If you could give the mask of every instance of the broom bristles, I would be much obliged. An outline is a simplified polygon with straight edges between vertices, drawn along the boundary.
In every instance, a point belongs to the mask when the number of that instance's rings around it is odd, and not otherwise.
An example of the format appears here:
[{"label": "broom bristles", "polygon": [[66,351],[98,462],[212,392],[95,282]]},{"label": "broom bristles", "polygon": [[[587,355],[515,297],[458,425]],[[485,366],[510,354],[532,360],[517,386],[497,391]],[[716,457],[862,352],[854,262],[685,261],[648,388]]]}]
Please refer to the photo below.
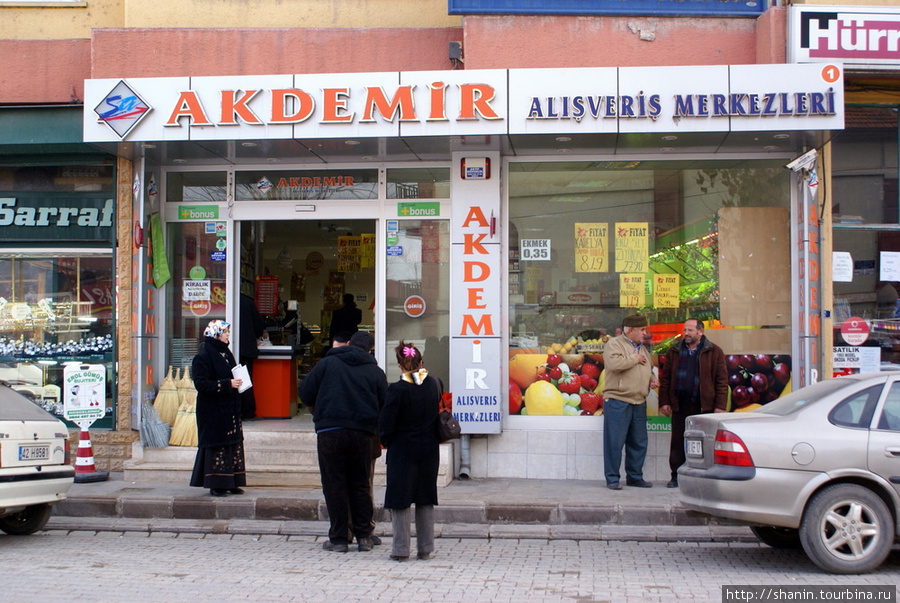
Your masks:
[{"label": "broom bristles", "polygon": [[166,376],[160,386],[158,393],[154,402],[154,406],[160,418],[171,426],[174,426],[178,412],[180,402],[175,383],[172,376],[172,366],[170,365]]}]

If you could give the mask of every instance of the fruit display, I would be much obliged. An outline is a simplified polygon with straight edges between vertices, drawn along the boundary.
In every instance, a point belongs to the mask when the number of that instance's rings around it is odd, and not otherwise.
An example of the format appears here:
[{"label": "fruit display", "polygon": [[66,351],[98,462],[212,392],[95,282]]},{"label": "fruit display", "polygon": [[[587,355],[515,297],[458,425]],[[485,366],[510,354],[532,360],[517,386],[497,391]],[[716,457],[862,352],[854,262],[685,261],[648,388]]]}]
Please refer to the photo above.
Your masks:
[{"label": "fruit display", "polygon": [[748,354],[726,356],[726,366],[728,371],[730,410],[743,410],[755,405],[763,405],[791,392],[791,359],[790,355]]},{"label": "fruit display", "polygon": [[[602,415],[603,399],[602,395],[603,369],[602,354],[549,353],[545,354],[514,354],[510,360],[509,399],[509,414],[532,415]],[[559,351],[569,351],[578,343],[573,337],[575,344],[567,350],[564,345],[560,345]]]}]

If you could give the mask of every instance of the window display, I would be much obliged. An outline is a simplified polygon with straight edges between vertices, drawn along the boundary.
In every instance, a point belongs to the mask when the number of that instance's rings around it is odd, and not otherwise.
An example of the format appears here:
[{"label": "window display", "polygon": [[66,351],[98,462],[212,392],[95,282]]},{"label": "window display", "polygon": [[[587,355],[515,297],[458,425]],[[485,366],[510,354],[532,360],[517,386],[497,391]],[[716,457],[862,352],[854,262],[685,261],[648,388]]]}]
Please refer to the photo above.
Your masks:
[{"label": "window display", "polygon": [[[510,165],[508,261],[510,352],[510,413],[521,415],[548,414],[580,416],[602,414],[603,354],[605,342],[618,334],[625,315],[638,312],[649,317],[652,352],[662,355],[681,335],[681,326],[688,317],[706,321],[706,335],[728,353],[789,357],[791,316],[789,219],[790,177],[782,162],[641,162],[604,162],[514,163]],[[761,404],[781,394],[768,387],[751,398]],[[544,380],[555,387],[541,386],[531,392],[531,385]],[[734,373],[762,371],[737,365]],[[647,414],[657,414],[651,398]]]},{"label": "window display", "polygon": [[113,404],[112,387],[114,305],[113,266],[111,254],[58,257],[35,253],[22,255],[0,253],[0,380],[59,417],[63,416],[61,391],[65,367],[70,364],[104,364],[107,368],[106,417],[95,425],[99,427],[112,425]]}]

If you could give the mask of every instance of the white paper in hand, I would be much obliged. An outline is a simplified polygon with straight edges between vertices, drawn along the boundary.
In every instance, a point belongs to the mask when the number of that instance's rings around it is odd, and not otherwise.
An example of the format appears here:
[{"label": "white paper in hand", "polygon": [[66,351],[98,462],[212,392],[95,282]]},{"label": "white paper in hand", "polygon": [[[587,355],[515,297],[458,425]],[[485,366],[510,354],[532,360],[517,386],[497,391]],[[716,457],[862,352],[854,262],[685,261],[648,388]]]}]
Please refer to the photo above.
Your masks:
[{"label": "white paper in hand", "polygon": [[246,366],[241,364],[238,364],[232,369],[233,377],[242,381],[241,385],[238,389],[239,393],[242,393],[253,386],[252,384],[249,372]]}]

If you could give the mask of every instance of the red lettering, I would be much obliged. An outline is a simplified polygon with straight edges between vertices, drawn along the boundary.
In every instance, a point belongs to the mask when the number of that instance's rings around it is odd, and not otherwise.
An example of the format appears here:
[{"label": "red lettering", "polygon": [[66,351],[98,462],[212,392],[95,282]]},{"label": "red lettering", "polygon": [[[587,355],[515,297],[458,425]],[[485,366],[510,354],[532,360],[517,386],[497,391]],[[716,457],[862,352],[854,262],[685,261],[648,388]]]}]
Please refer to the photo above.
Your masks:
[{"label": "red lettering", "polygon": [[448,121],[446,114],[446,93],[447,85],[443,82],[438,81],[432,83],[427,86],[430,92],[430,110],[426,121]]},{"label": "red lettering", "polygon": [[468,234],[464,234],[464,254],[469,255],[476,253],[484,255],[489,255],[486,249],[480,242],[488,235],[484,233],[476,235],[466,233]]},{"label": "red lettering", "polygon": [[[301,90],[295,89],[272,89],[272,118],[270,123],[300,123],[312,116],[315,108],[315,104],[313,98],[307,93]],[[289,116],[287,113],[287,97],[295,99],[297,108],[295,112]]]},{"label": "red lettering", "polygon": [[375,122],[374,113],[376,109],[388,122],[393,122],[398,112],[400,121],[416,121],[415,107],[412,92],[413,86],[401,86],[395,93],[392,99],[388,101],[384,90],[379,87],[368,87],[363,116],[359,122]]},{"label": "red lettering", "polygon": [[495,95],[495,90],[492,86],[485,84],[462,84],[460,87],[460,107],[459,120],[472,120],[476,119],[476,112],[484,119],[493,120],[501,118],[490,105]]},{"label": "red lettering", "polygon": [[820,335],[821,329],[821,325],[820,316],[817,314],[811,314],[809,317],[809,326],[808,335]]},{"label": "red lettering", "polygon": [[467,309],[484,309],[487,307],[482,298],[484,289],[482,288],[471,288],[467,290],[468,296]]},{"label": "red lettering", "polygon": [[154,298],[154,290],[152,289],[148,289],[147,292],[147,308],[150,309],[154,309],[153,296]]},{"label": "red lettering", "polygon": [[489,224],[482,211],[479,206],[472,206],[463,222],[463,227],[468,227],[473,222],[475,222],[477,226],[488,228]]},{"label": "red lettering", "polygon": [[817,281],[819,278],[819,269],[818,262],[813,259],[809,259],[809,281]]},{"label": "red lettering", "polygon": [[300,183],[300,179],[296,177],[291,177],[290,180],[290,187],[293,187],[298,188],[301,186]]},{"label": "red lettering", "polygon": [[818,292],[817,287],[810,287],[810,309],[819,309],[818,300]]},{"label": "red lettering", "polygon": [[809,253],[818,255],[819,253],[817,238],[818,238],[818,232],[814,231],[810,231]]},{"label": "red lettering", "polygon": [[487,314],[483,315],[477,323],[473,316],[468,314],[463,316],[463,321],[460,335],[464,336],[468,334],[471,329],[472,334],[493,335],[494,333],[492,323],[491,315]]},{"label": "red lettering", "polygon": [[146,382],[145,384],[149,386],[153,386],[154,384],[153,373],[153,367],[148,365],[146,368]]},{"label": "red lettering", "polygon": [[148,314],[145,319],[145,328],[144,335],[152,335],[156,334],[156,319],[155,315]]},{"label": "red lettering", "polygon": [[353,121],[353,112],[347,112],[347,103],[349,96],[349,88],[328,88],[323,90],[323,117],[320,123],[345,123]]},{"label": "red lettering", "polygon": [[221,105],[221,120],[220,125],[237,125],[237,117],[249,124],[257,124],[261,125],[262,121],[256,116],[247,104],[251,100],[261,91],[257,90],[237,91],[227,90],[223,90],[221,93],[222,100]]},{"label": "red lettering", "polygon": [[278,182],[277,187],[287,187],[288,185],[288,181],[284,178],[282,176]]},{"label": "red lettering", "polygon": [[183,91],[180,94],[173,111],[168,119],[163,125],[167,127],[177,127],[181,125],[178,120],[184,117],[188,117],[191,121],[193,125],[212,125],[204,110],[197,94],[195,91]]},{"label": "red lettering", "polygon": [[809,218],[808,225],[819,227],[818,213],[817,215],[818,209],[814,203],[809,206]]},{"label": "red lettering", "polygon": [[[487,264],[482,262],[466,261],[464,264],[464,282],[477,282],[486,280],[490,275],[490,268]],[[478,273],[476,276],[476,269],[478,269]]]}]

